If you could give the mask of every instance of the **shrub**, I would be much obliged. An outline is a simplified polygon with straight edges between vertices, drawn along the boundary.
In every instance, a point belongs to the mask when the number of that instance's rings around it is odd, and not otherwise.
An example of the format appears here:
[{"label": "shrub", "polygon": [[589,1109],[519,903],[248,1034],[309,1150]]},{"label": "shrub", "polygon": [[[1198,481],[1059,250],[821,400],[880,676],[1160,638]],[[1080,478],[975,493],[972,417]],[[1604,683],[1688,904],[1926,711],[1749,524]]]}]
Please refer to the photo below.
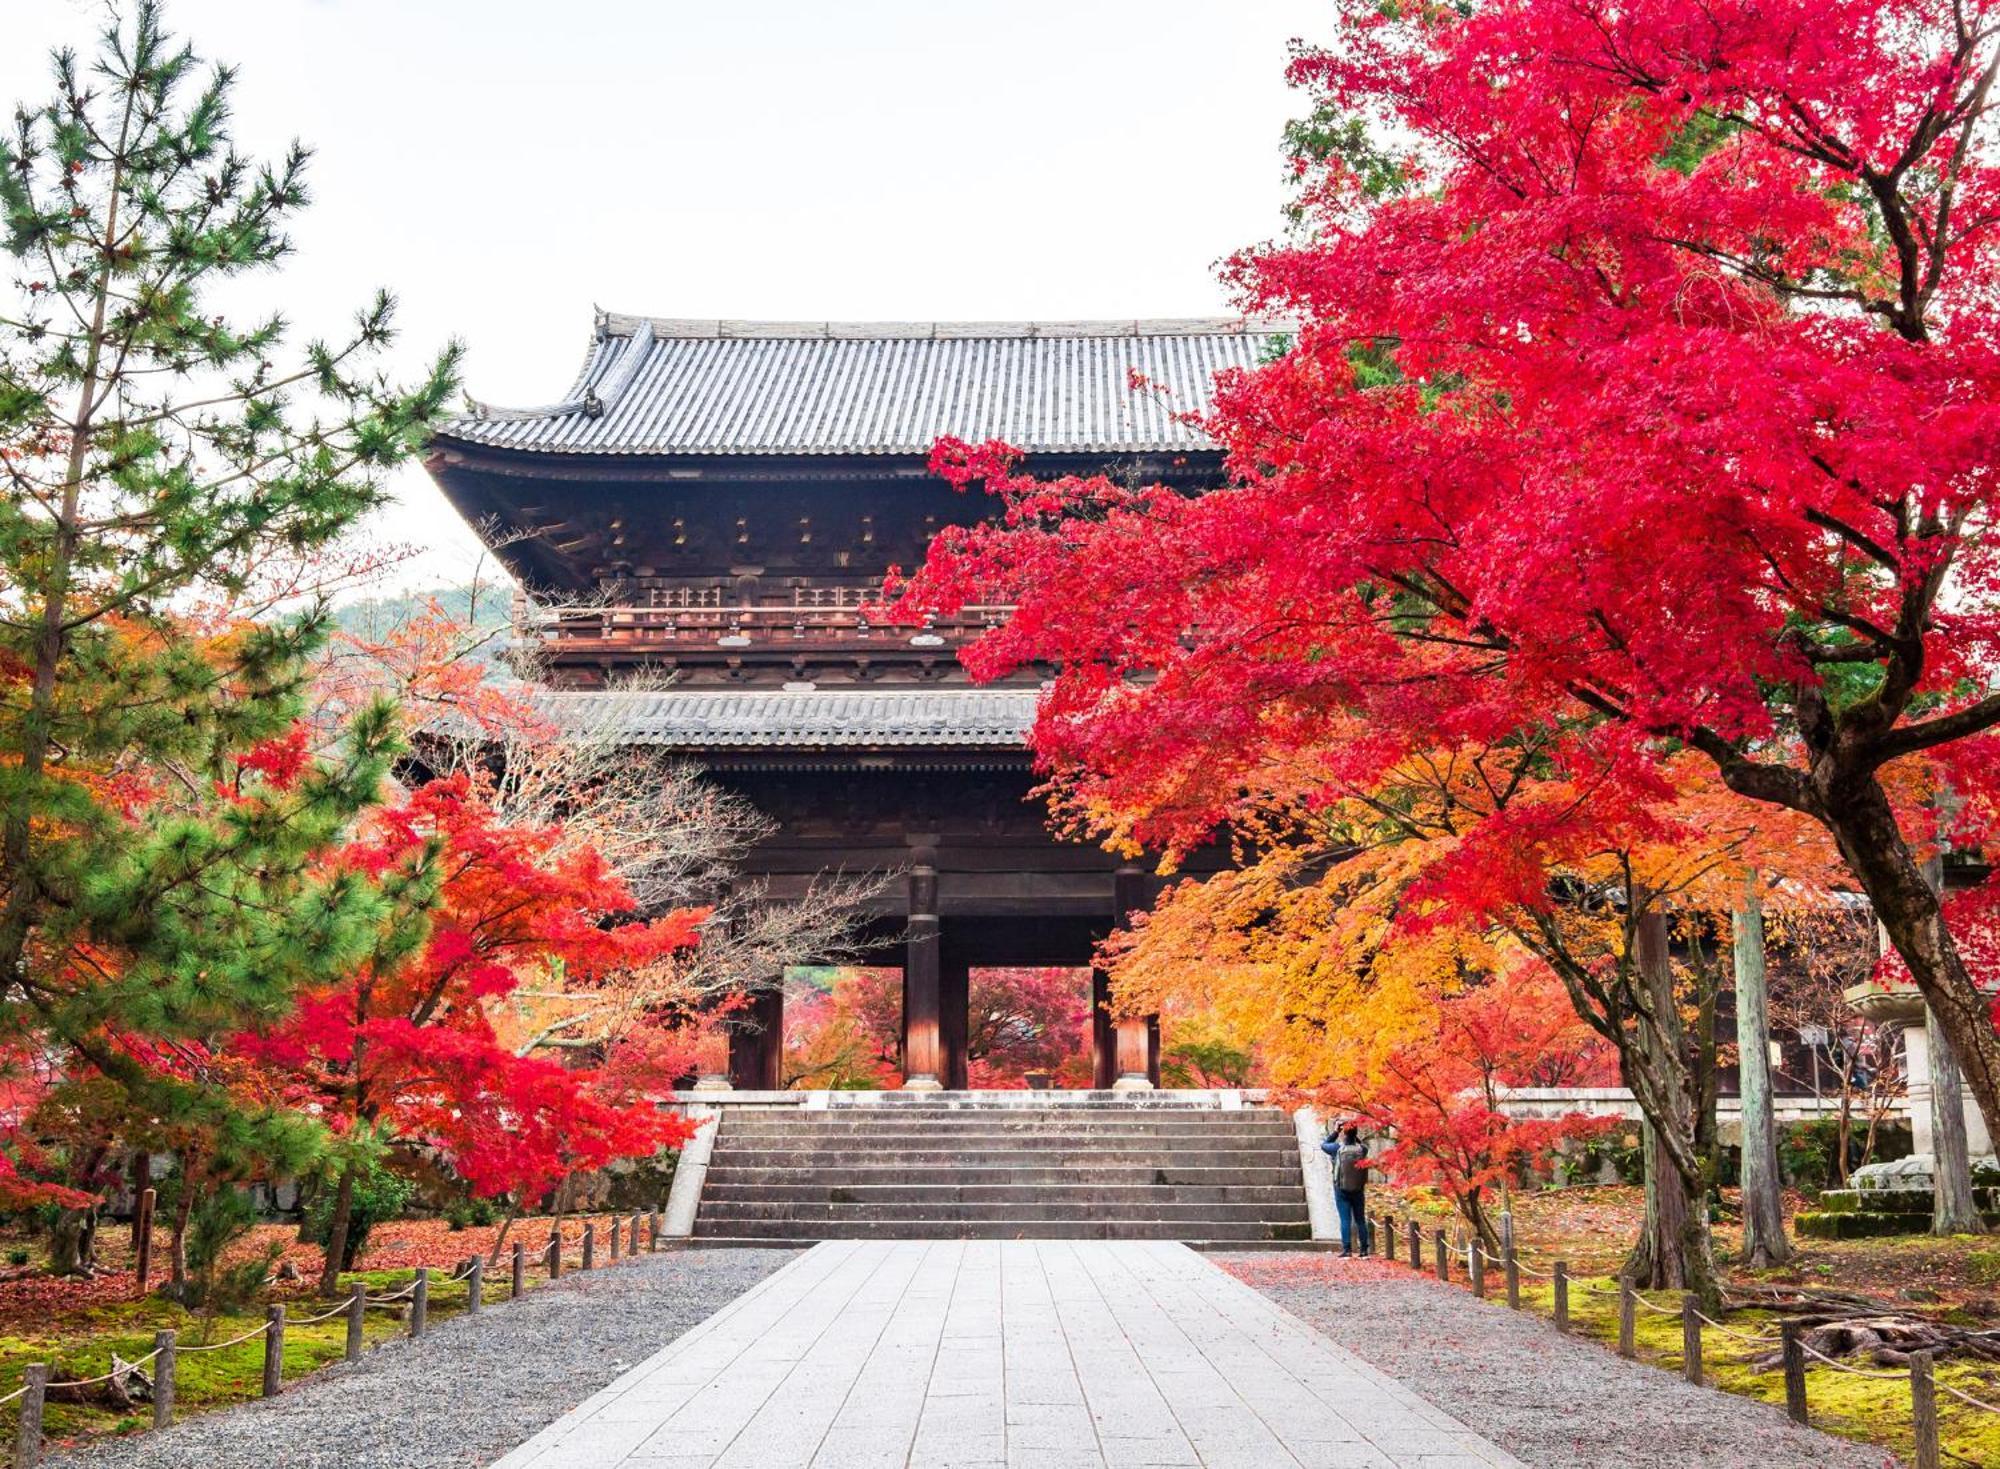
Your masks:
[{"label": "shrub", "polygon": [[207,1193],[198,1200],[190,1213],[186,1236],[187,1277],[184,1304],[201,1314],[205,1342],[218,1315],[240,1313],[260,1297],[283,1247],[274,1243],[257,1255],[230,1264],[225,1258],[231,1247],[247,1236],[258,1222],[257,1209],[247,1194],[227,1185]]},{"label": "shrub", "polygon": [[[414,1191],[414,1186],[375,1159],[363,1161],[355,1178],[343,1258],[337,1263],[339,1271],[351,1270],[364,1251],[369,1234],[377,1224],[401,1217]],[[328,1242],[339,1191],[336,1181],[326,1180],[318,1191],[305,1219],[304,1240],[325,1247]]]},{"label": "shrub", "polygon": [[443,1216],[450,1230],[459,1231],[471,1227],[487,1227],[498,1222],[501,1213],[492,1199],[480,1197],[454,1200],[446,1205]]},{"label": "shrub", "polygon": [[[1838,1144],[1838,1122],[1832,1118],[1817,1118],[1786,1125],[1780,1131],[1778,1143],[1781,1167],[1788,1181],[1799,1190],[1814,1192],[1833,1186],[1842,1173],[1835,1167]],[[1860,1153],[1859,1138],[1850,1142],[1849,1166],[1857,1162]]]}]

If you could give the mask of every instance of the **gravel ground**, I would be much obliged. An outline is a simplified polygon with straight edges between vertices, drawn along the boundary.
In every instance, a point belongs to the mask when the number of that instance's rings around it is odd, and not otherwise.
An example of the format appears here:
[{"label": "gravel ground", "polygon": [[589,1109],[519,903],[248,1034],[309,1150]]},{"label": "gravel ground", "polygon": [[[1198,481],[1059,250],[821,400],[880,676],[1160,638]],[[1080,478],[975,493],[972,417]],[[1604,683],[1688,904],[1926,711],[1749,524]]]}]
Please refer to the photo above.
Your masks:
[{"label": "gravel ground", "polygon": [[521,1300],[441,1322],[418,1341],[396,1340],[369,1351],[358,1364],[329,1367],[273,1399],[192,1418],[162,1433],[143,1433],[48,1459],[51,1469],[473,1469],[495,1459],[798,1255],[778,1248],[669,1251],[533,1289]]},{"label": "gravel ground", "polygon": [[1373,1261],[1339,1261],[1323,1255],[1243,1254],[1210,1257],[1323,1333],[1538,1469],[1806,1469],[1881,1469],[1897,1461],[1886,1451],[1793,1427],[1777,1407],[1712,1389],[1697,1389],[1667,1371],[1622,1359],[1598,1344],[1562,1336],[1548,1322]]}]

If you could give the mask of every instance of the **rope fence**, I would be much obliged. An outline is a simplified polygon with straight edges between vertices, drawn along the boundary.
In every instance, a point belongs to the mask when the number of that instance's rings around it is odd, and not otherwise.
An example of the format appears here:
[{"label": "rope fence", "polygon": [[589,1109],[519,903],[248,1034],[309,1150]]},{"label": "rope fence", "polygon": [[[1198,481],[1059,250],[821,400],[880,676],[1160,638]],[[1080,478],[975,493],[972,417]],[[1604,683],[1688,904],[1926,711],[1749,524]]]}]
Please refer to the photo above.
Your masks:
[{"label": "rope fence", "polygon": [[[1486,1272],[1489,1264],[1502,1272],[1509,1307],[1521,1309],[1519,1282],[1523,1275],[1552,1283],[1553,1323],[1559,1332],[1569,1332],[1571,1291],[1617,1302],[1617,1353],[1636,1359],[1636,1321],[1639,1311],[1680,1318],[1682,1326],[1682,1376],[1694,1386],[1706,1385],[1703,1367],[1703,1329],[1758,1347],[1778,1346],[1783,1371],[1787,1415],[1800,1426],[1810,1426],[1807,1392],[1808,1358],[1853,1377],[1909,1384],[1915,1445],[1914,1469],[1940,1469],[1947,1454],[1940,1442],[1936,1396],[1941,1392],[1974,1411],[2000,1416],[2000,1407],[1936,1378],[1933,1352],[1911,1352],[1907,1371],[1862,1368],[1828,1355],[1804,1339],[1805,1322],[1781,1318],[1775,1331],[1745,1332],[1703,1313],[1694,1295],[1684,1293],[1677,1307],[1654,1302],[1622,1276],[1612,1290],[1572,1278],[1565,1260],[1551,1260],[1546,1272],[1526,1266],[1514,1240],[1512,1214],[1500,1215],[1500,1252],[1494,1253],[1480,1236],[1450,1240],[1441,1226],[1432,1232],[1432,1268],[1439,1282],[1453,1281],[1451,1262],[1459,1259],[1468,1287],[1480,1298],[1486,1297]],[[1416,1218],[1407,1219],[1400,1237],[1396,1217],[1385,1212],[1372,1227],[1387,1262],[1396,1263],[1399,1237],[1406,1241],[1406,1262],[1412,1271],[1426,1271],[1423,1230]]]},{"label": "rope fence", "polygon": [[[407,1335],[418,1338],[426,1331],[431,1290],[445,1286],[465,1286],[465,1314],[475,1315],[484,1307],[485,1256],[474,1253],[441,1278],[433,1279],[430,1267],[416,1267],[410,1283],[392,1291],[370,1294],[364,1281],[353,1282],[346,1300],[312,1316],[288,1318],[285,1304],[270,1304],[263,1323],[225,1341],[184,1346],[173,1329],[157,1331],[153,1350],[133,1361],[116,1358],[110,1371],[83,1379],[51,1381],[49,1363],[28,1364],[23,1385],[0,1398],[0,1406],[21,1401],[11,1469],[38,1469],[42,1456],[44,1412],[51,1393],[73,1392],[130,1377],[150,1366],[153,1427],[164,1428],[173,1422],[177,1358],[185,1354],[223,1351],[261,1337],[264,1341],[262,1395],[270,1398],[282,1391],[284,1338],[287,1328],[317,1325],[342,1317],[346,1320],[345,1361],[358,1361],[365,1345],[365,1312],[408,1302]],[[662,1217],[657,1210],[630,1214],[628,1245],[623,1238],[629,1221],[623,1215],[609,1217],[609,1264],[659,1250],[662,1238]],[[552,1224],[548,1240],[532,1257],[552,1280],[559,1279],[571,1247],[560,1222]],[[525,1242],[517,1238],[512,1244],[507,1300],[518,1300],[525,1294],[530,1254]],[[597,1268],[598,1220],[584,1218],[577,1253],[581,1270]],[[646,1249],[640,1248],[642,1220],[646,1221]]]}]

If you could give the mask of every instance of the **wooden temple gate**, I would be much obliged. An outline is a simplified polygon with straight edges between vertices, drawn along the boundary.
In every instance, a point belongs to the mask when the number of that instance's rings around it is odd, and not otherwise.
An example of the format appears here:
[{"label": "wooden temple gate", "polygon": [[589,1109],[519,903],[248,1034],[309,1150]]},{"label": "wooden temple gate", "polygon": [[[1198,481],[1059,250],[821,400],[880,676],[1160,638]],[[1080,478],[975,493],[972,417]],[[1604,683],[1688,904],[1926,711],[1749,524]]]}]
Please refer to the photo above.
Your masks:
[{"label": "wooden temple gate", "polygon": [[[869,610],[889,567],[917,565],[935,533],[991,513],[983,496],[957,493],[927,469],[937,439],[1006,440],[1043,473],[1104,473],[1200,491],[1220,478],[1220,454],[1182,415],[1207,406],[1215,372],[1254,364],[1270,346],[1272,327],[1234,320],[1043,324],[691,322],[604,314],[571,393],[545,408],[477,408],[438,436],[427,463],[434,478],[524,587],[521,634],[540,642],[550,690],[540,702],[556,721],[681,754],[776,821],[777,832],[756,850],[745,874],[782,900],[827,870],[897,870],[906,877],[877,913],[881,962],[904,970],[903,1067],[909,1087],[965,1087],[969,972],[992,966],[1090,967],[1096,943],[1156,893],[1144,869],[1050,835],[1024,740],[1041,675],[973,687],[957,651],[1008,613],[990,606],[919,625],[891,626]],[[1100,972],[1093,979],[1092,1046],[1097,1086],[1158,1085],[1158,1019],[1112,1019]],[[731,1075],[739,1088],[776,1088],[782,1044],[782,985],[753,992],[749,1021],[732,1036]],[[665,689],[618,686],[635,669],[674,675]]]}]

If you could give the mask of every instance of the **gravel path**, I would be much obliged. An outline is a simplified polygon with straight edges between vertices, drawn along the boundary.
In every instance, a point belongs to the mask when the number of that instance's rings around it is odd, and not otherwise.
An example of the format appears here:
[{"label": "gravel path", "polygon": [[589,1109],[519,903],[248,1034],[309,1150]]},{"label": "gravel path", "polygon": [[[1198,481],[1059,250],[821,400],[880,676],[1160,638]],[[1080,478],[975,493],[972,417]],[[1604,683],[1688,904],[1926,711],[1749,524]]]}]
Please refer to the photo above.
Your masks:
[{"label": "gravel path", "polygon": [[666,1252],[534,1289],[520,1301],[490,1307],[476,1319],[459,1316],[440,1322],[421,1339],[386,1342],[352,1366],[338,1365],[308,1377],[275,1399],[195,1417],[162,1433],[141,1434],[46,1460],[53,1469],[471,1469],[489,1463],[798,1255],[787,1249],[734,1249]]},{"label": "gravel path", "polygon": [[1212,1259],[1322,1332],[1537,1469],[1804,1469],[1880,1469],[1896,1461],[1884,1451],[1794,1427],[1775,1406],[1712,1389],[1692,1387],[1672,1373],[1622,1358],[1596,1343],[1562,1336],[1545,1320],[1477,1299],[1461,1288],[1413,1277],[1399,1266],[1295,1254],[1215,1254]]}]

